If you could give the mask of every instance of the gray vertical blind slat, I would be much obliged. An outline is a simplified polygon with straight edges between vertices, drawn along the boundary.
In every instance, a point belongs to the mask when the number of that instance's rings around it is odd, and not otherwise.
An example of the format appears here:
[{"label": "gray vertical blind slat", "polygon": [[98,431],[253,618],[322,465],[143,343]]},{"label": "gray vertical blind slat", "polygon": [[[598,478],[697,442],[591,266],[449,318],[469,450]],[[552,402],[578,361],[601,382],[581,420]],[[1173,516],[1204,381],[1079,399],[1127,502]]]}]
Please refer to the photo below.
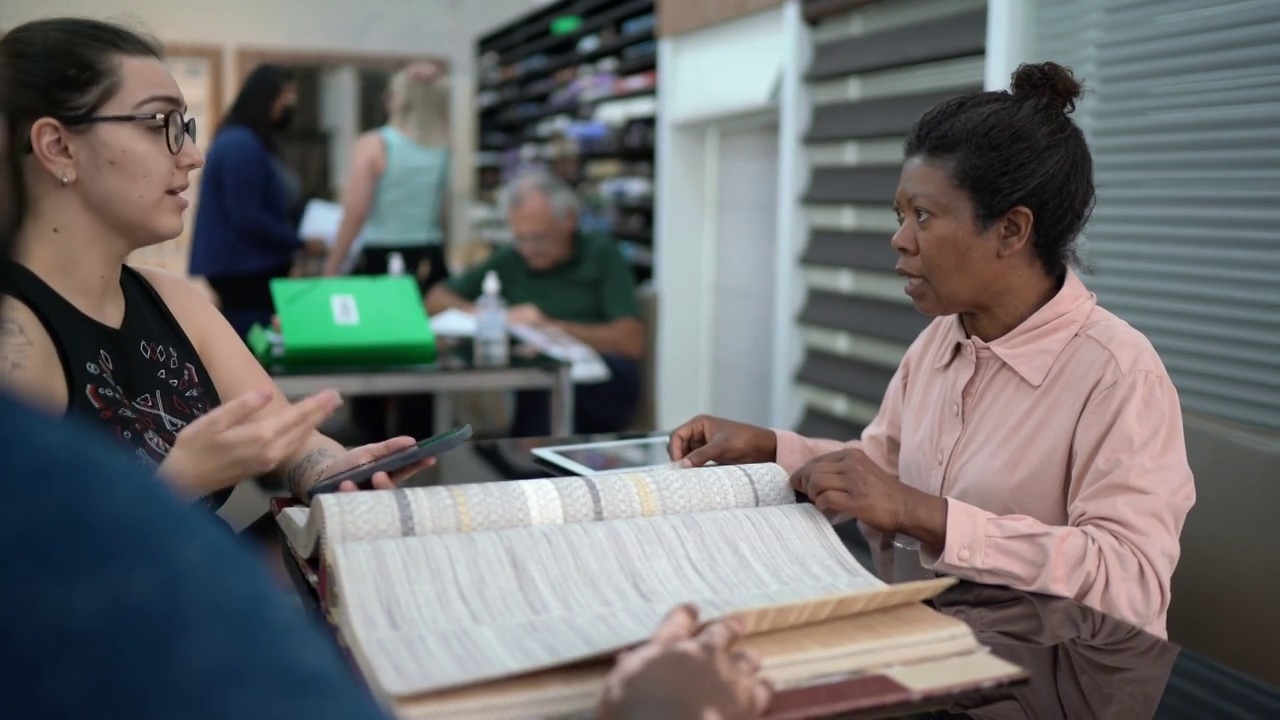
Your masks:
[{"label": "gray vertical blind slat", "polygon": [[811,233],[808,245],[802,258],[803,264],[840,267],[873,272],[894,273],[898,255],[889,247],[889,233],[869,232],[847,232],[827,230],[816,230]]},{"label": "gray vertical blind slat", "polygon": [[881,402],[886,388],[893,374],[894,369],[846,358],[828,353],[810,350],[797,377],[805,383],[877,405]]},{"label": "gray vertical blind slat", "polygon": [[1088,253],[1097,275],[1084,278],[1105,306],[1146,333],[1163,359],[1187,409],[1264,429],[1280,429],[1280,272],[1280,130],[1280,2],[1240,2],[1087,0],[1071,3],[1036,0],[1035,55],[1073,67],[1083,76],[1088,91],[1076,117],[1094,150],[1098,206],[1086,231]]},{"label": "gray vertical blind slat", "polygon": [[894,96],[869,100],[827,104],[814,108],[812,123],[804,141],[814,143],[874,137],[889,137],[905,135],[924,112],[941,101],[968,91],[980,89],[977,85],[945,90]]},{"label": "gray vertical blind slat", "polygon": [[914,24],[877,33],[834,40],[817,46],[808,76],[811,81],[982,54],[984,49],[986,24],[986,10],[979,10]]},{"label": "gray vertical blind slat", "polygon": [[929,317],[921,314],[910,305],[845,294],[816,290],[811,290],[800,317],[802,323],[906,344],[910,344],[931,321]]},{"label": "gray vertical blind slat", "polygon": [[901,170],[898,165],[888,166],[833,167],[821,167],[814,170],[804,200],[808,203],[856,203],[884,205],[890,202],[896,190]]},{"label": "gray vertical blind slat", "polygon": [[[964,57],[981,57],[985,50],[986,11],[964,11],[939,19],[938,12],[950,7],[947,0],[934,0],[933,4],[916,3],[922,15],[916,21],[858,36],[832,39],[817,46],[807,74],[808,81],[838,85],[841,78],[893,69],[895,73],[915,66]],[[921,114],[941,101],[982,87],[975,82],[926,91],[906,90],[891,95],[816,104],[803,142],[811,145],[905,136]],[[796,322],[810,328],[846,333],[855,338],[909,345],[931,321],[909,305],[862,295],[811,289]],[[849,165],[825,164],[813,167],[802,202],[811,207],[854,204],[889,207],[901,172],[898,164],[860,164],[852,160]],[[796,377],[796,381],[868,405],[878,405],[895,368],[810,347]],[[854,229],[812,229],[801,263],[806,266],[845,268],[877,274],[892,273],[898,258],[889,245],[889,233]],[[849,439],[860,436],[862,426],[815,406],[809,406],[797,428],[803,435]],[[803,6],[810,23],[839,15],[843,24],[849,10],[872,3],[852,0],[807,0]]]},{"label": "gray vertical blind slat", "polygon": [[807,437],[840,440],[845,441],[860,438],[864,425],[808,408],[796,429],[799,434]]},{"label": "gray vertical blind slat", "polygon": [[803,11],[805,19],[811,23],[817,23],[848,11],[861,7],[888,0],[803,0]]}]

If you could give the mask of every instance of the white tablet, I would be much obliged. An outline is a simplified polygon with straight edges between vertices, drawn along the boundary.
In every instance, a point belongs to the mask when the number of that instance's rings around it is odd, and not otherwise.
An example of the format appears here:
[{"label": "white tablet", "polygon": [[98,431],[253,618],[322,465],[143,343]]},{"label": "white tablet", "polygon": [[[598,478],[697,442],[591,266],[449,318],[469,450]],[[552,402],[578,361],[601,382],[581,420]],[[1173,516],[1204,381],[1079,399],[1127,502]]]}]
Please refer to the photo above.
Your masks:
[{"label": "white tablet", "polygon": [[671,465],[667,447],[668,440],[666,435],[642,438],[537,448],[531,451],[536,457],[573,473],[584,476],[638,469],[643,469]]}]

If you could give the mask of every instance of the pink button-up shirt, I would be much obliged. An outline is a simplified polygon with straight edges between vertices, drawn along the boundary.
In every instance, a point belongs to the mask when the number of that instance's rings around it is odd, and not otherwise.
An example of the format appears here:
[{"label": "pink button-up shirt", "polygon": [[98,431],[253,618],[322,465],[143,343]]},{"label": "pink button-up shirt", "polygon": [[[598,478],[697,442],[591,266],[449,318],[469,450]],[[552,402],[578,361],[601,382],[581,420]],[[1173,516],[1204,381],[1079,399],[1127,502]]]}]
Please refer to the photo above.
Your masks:
[{"label": "pink button-up shirt", "polygon": [[[1187,460],[1178,396],[1157,353],[1142,334],[1103,308],[1073,272],[1055,297],[1016,329],[991,343],[967,337],[957,316],[938,317],[909,348],[886,391],[879,413],[858,441],[817,440],[778,430],[778,462],[790,472],[821,455],[848,446],[861,447],[874,461],[908,485],[948,498],[946,544],[940,556],[920,555],[925,568],[973,581],[1068,597],[1164,636],[1172,575],[1179,557],[1181,528],[1195,497],[1193,477]],[[873,547],[883,556],[892,552],[891,541],[863,527]]]}]

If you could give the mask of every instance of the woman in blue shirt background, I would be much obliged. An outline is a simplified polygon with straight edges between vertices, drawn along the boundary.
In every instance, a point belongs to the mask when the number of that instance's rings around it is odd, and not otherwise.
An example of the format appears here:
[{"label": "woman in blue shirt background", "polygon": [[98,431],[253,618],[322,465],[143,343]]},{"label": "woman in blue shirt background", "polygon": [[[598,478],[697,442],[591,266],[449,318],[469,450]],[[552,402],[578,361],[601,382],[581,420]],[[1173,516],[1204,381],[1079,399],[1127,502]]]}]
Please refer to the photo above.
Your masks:
[{"label": "woman in blue shirt background", "polygon": [[297,100],[297,85],[286,71],[274,65],[260,65],[248,76],[208,150],[193,233],[190,266],[191,275],[203,276],[219,296],[222,313],[243,338],[254,323],[269,325],[274,309],[269,290],[270,279],[289,275],[296,253],[307,244],[298,236],[291,212],[301,197],[299,181],[281,161],[277,155],[276,135],[286,129],[292,121]]}]

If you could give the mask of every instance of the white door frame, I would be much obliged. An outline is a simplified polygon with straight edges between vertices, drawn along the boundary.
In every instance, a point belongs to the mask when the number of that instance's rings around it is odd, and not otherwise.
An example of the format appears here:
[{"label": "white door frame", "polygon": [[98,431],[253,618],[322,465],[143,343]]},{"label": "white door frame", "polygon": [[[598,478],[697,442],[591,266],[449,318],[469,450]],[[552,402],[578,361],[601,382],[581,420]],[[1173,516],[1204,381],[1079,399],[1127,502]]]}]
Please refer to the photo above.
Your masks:
[{"label": "white door frame", "polygon": [[[778,136],[778,177],[773,317],[760,319],[773,324],[772,379],[769,388],[743,388],[743,392],[768,392],[772,425],[791,428],[798,416],[799,403],[794,388],[794,375],[802,354],[795,317],[803,303],[803,285],[797,261],[805,239],[805,222],[799,203],[808,175],[801,139],[809,118],[809,98],[802,78],[809,61],[811,41],[799,1],[791,0],[782,9],[785,61],[772,105],[721,116],[693,118],[683,123],[658,123],[656,160],[661,180],[655,188],[655,288],[658,294],[655,370],[655,411],[657,428],[667,431],[710,407],[711,393],[714,291],[717,228],[718,154],[720,134],[725,129],[776,125]],[[676,67],[676,52],[671,40],[659,40],[659,67]],[[658,117],[671,117],[667,94],[658,94]]]}]

